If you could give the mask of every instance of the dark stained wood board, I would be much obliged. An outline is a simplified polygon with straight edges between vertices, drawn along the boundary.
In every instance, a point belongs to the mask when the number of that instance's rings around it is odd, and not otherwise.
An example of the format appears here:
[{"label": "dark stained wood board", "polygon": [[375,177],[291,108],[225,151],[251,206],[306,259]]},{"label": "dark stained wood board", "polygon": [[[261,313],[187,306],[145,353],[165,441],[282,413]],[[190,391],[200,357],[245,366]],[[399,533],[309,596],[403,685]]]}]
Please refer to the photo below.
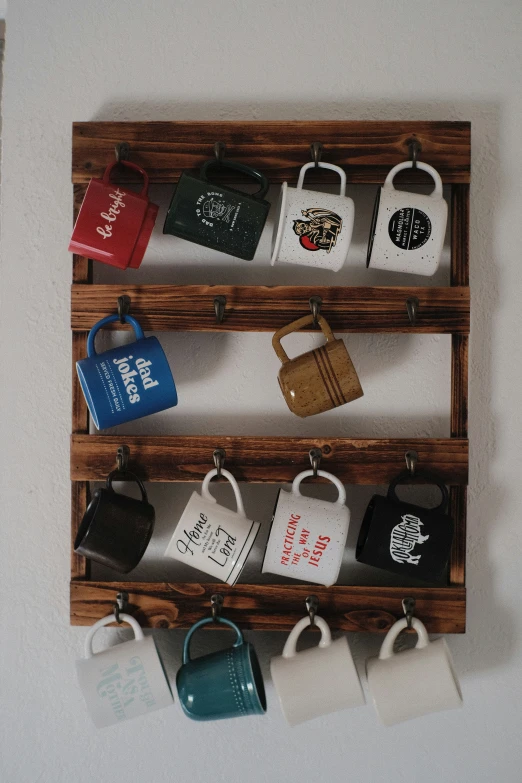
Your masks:
[{"label": "dark stained wood board", "polygon": [[[117,311],[117,298],[121,295],[129,295],[131,302],[131,314],[135,316],[146,331],[273,331],[310,311],[309,300],[311,296],[319,296],[322,300],[321,312],[335,332],[407,332],[468,334],[470,318],[468,287],[370,287],[272,286],[139,285],[134,286],[96,285],[72,285],[71,300],[71,322],[73,331],[87,331],[99,320],[109,314]],[[417,322],[413,327],[408,318],[406,302],[411,296],[419,299]],[[216,322],[214,300],[216,296],[226,296],[225,316],[221,325]],[[117,322],[111,326],[116,329],[129,328]]]},{"label": "dark stained wood board", "polygon": [[323,452],[321,467],[333,473],[346,484],[386,484],[405,467],[405,452],[411,448],[418,452],[419,467],[436,472],[449,484],[466,484],[468,477],[468,443],[466,439],[451,438],[441,439],[371,439],[226,436],[139,436],[73,435],[71,443],[71,479],[76,480],[104,480],[115,465],[117,448],[124,443],[130,450],[129,468],[144,480],[161,482],[200,481],[213,466],[212,452],[218,447],[226,450],[226,466],[239,481],[279,483],[292,481],[298,472],[310,467],[309,450],[317,445]]},{"label": "dark stained wood board", "polygon": [[[151,182],[175,183],[184,169],[198,170],[204,160],[214,156],[213,146],[217,140],[226,143],[226,157],[260,168],[274,183],[296,179],[300,167],[311,159],[309,147],[312,141],[321,141],[324,146],[322,160],[345,167],[348,181],[354,183],[382,183],[390,168],[410,156],[408,141],[416,138],[422,145],[420,159],[434,166],[439,172],[444,183],[468,183],[470,175],[471,136],[469,122],[391,121],[256,121],[182,122],[85,122],[73,124],[72,155],[72,177],[74,183],[86,183],[92,177],[100,177],[108,163],[114,159],[114,148],[118,142],[130,143],[130,159],[147,170]],[[404,182],[429,181],[424,173],[410,171],[401,175]],[[316,175],[311,171],[309,182],[335,180],[335,175],[322,171]]]},{"label": "dark stained wood board", "polygon": [[465,589],[461,587],[445,588],[338,586],[327,588],[316,585],[258,585],[238,584],[232,587],[225,584],[196,583],[176,584],[170,583],[71,581],[71,624],[76,625],[90,625],[100,618],[112,613],[116,595],[122,589],[129,593],[128,611],[133,614],[142,626],[153,628],[187,628],[210,613],[210,598],[213,593],[220,592],[224,596],[223,614],[229,619],[238,623],[244,629],[287,632],[306,614],[305,599],[311,592],[319,598],[319,612],[333,630],[359,632],[385,633],[396,620],[403,616],[402,598],[413,597],[416,601],[416,613],[431,633],[463,633],[465,629]]}]

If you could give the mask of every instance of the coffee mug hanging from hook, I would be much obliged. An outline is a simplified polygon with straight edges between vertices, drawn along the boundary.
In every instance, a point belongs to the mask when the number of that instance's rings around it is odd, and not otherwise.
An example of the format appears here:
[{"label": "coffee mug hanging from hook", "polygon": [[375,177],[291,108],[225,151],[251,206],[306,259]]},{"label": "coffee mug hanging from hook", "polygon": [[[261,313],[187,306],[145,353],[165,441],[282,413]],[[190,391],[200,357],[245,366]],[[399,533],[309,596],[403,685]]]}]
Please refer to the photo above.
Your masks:
[{"label": "coffee mug hanging from hook", "polygon": [[[268,215],[270,203],[264,199],[270,185],[264,174],[249,166],[224,159],[218,155],[204,163],[200,170],[199,177],[187,172],[182,173],[169,207],[162,233],[170,234],[233,256],[247,260],[253,259]],[[230,172],[239,173],[259,183],[259,190],[251,194],[217,183],[212,180]]]},{"label": "coffee mug hanging from hook", "polygon": [[[108,165],[102,178],[93,178],[89,184],[70,240],[69,251],[122,269],[139,267],[141,263],[154,226],[159,207],[149,202],[148,193],[149,180],[146,171],[130,161],[119,159]],[[144,179],[140,193],[110,182],[113,170],[117,165],[137,173]]]},{"label": "coffee mug hanging from hook", "polygon": [[441,479],[432,473],[416,470],[414,476],[423,478],[426,483],[437,486],[441,494],[441,502],[434,508],[427,508],[399,500],[396,494],[398,484],[411,482],[413,472],[406,470],[399,474],[391,483],[386,497],[379,495],[373,495],[365,513],[359,535],[356,550],[357,561],[398,574],[431,582],[444,582],[454,534],[454,522],[447,512],[449,496],[447,488]]}]

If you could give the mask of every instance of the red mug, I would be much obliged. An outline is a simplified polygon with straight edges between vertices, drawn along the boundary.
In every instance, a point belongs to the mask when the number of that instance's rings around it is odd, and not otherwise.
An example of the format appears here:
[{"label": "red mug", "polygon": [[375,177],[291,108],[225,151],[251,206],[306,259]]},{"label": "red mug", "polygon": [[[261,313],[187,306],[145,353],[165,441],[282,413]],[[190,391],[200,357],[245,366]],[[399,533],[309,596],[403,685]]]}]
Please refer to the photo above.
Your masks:
[{"label": "red mug", "polygon": [[110,175],[117,162],[112,163],[106,168],[103,179],[92,178],[89,184],[75,225],[69,246],[69,251],[121,268],[138,268],[141,263],[157,217],[158,207],[148,201],[148,175],[142,168],[128,161],[121,161],[120,164],[140,173],[144,180],[143,187],[140,193],[135,192],[110,183]]}]

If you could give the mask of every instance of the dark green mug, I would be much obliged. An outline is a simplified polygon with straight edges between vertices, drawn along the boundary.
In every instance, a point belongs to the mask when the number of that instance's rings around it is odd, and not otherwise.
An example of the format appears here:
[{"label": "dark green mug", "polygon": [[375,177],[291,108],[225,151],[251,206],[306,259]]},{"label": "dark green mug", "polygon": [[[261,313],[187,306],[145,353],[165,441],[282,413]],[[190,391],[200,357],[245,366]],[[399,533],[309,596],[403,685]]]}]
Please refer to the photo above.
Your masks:
[{"label": "dark green mug", "polygon": [[[238,163],[212,159],[205,162],[201,168],[199,178],[183,171],[171,201],[162,233],[168,233],[227,254],[247,260],[253,259],[269,212],[270,203],[264,199],[269,187],[269,182],[262,173],[251,167]],[[210,168],[238,171],[256,180],[260,185],[259,190],[252,194],[212,183],[207,175]]]},{"label": "dark green mug", "polygon": [[240,629],[232,622],[224,618],[216,618],[219,623],[227,625],[236,631],[237,639],[232,647],[191,660],[190,655],[190,642],[194,633],[202,626],[214,622],[213,618],[205,618],[194,624],[189,631],[184,642],[183,655],[183,664],[177,675],[176,682],[180,702],[186,715],[193,720],[204,721],[260,714],[266,713],[266,701],[264,685],[258,658],[252,645],[245,642]]}]

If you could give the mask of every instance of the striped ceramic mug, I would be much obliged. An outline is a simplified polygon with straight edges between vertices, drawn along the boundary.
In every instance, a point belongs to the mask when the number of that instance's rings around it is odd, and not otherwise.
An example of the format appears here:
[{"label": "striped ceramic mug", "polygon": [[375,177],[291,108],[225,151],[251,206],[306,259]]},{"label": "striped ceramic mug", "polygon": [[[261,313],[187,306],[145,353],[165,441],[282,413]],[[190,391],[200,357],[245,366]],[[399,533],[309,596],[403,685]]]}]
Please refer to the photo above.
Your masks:
[{"label": "striped ceramic mug", "polygon": [[275,351],[282,364],[278,377],[280,387],[288,406],[292,412],[301,417],[306,417],[338,407],[363,396],[363,391],[358,377],[343,340],[335,338],[330,327],[324,317],[318,316],[317,321],[326,339],[326,343],[318,349],[312,350],[292,359],[288,357],[280,342],[283,337],[313,323],[314,317],[310,314],[291,323],[277,331],[274,335],[272,343]]}]

